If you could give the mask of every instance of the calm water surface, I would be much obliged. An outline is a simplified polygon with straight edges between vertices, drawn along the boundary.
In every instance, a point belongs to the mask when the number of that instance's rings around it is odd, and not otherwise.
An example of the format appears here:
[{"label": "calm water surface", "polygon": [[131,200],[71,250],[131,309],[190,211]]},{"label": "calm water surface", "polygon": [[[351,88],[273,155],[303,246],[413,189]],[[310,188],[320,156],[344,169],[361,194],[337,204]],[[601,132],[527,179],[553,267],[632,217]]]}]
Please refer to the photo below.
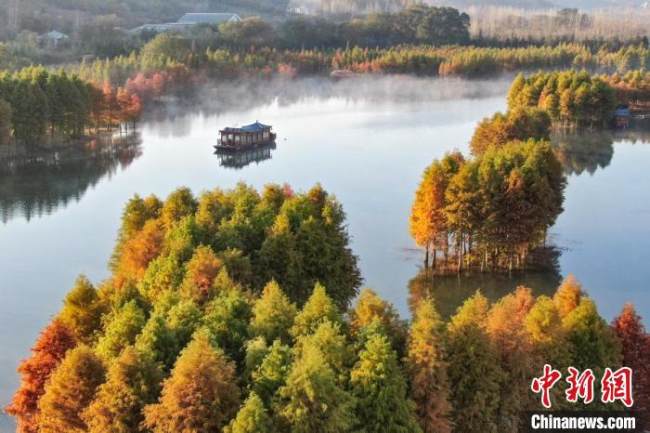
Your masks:
[{"label": "calm water surface", "polygon": [[[396,305],[402,314],[408,314],[409,291],[434,290],[444,314],[450,314],[462,300],[480,286],[490,297],[498,297],[522,282],[542,293],[551,291],[565,274],[574,273],[596,300],[603,315],[611,319],[626,301],[633,301],[644,316],[650,318],[649,268],[650,246],[650,145],[644,143],[642,133],[619,136],[603,135],[557,140],[569,178],[564,211],[552,231],[553,241],[562,249],[557,272],[508,278],[475,277],[432,281],[418,273],[422,258],[408,234],[407,223],[411,201],[422,171],[432,160],[455,148],[467,153],[467,143],[478,120],[504,108],[508,79],[488,82],[394,78],[339,82],[312,80],[206,90],[195,106],[168,106],[166,112],[140,126],[140,144],[109,156],[75,163],[63,168],[39,168],[0,177],[0,402],[4,407],[18,383],[15,368],[47,321],[60,307],[62,298],[80,272],[97,282],[108,275],[106,265],[115,239],[123,204],[134,194],[154,193],[163,197],[182,184],[197,192],[217,186],[229,189],[241,180],[259,188],[268,182],[289,183],[297,190],[305,190],[318,182],[338,197],[347,213],[353,249],[359,257],[365,284]],[[221,160],[211,153],[218,128],[257,120],[272,124],[279,135],[277,146],[235,161]]]}]

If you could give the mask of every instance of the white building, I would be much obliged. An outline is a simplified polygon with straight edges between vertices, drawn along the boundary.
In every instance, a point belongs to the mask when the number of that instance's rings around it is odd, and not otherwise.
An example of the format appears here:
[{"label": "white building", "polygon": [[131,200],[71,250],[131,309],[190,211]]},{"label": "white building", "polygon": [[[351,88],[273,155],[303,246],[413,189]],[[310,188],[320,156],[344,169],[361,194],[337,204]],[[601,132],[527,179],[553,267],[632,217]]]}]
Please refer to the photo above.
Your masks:
[{"label": "white building", "polygon": [[150,32],[159,33],[173,31],[179,31],[181,32],[193,26],[202,24],[213,25],[218,25],[229,22],[239,22],[243,19],[238,15],[233,13],[186,13],[176,22],[172,23],[150,24],[146,24],[130,30],[129,33],[136,34],[144,32]]}]

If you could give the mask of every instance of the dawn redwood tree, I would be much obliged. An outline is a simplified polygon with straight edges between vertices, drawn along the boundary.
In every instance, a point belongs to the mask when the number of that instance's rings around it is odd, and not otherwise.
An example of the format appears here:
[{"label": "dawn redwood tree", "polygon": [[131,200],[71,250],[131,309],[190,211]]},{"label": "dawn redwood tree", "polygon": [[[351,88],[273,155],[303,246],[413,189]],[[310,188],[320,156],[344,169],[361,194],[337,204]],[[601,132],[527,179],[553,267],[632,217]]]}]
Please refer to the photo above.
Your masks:
[{"label": "dawn redwood tree", "polygon": [[331,433],[344,433],[350,431],[355,422],[354,400],[351,395],[338,384],[335,373],[325,360],[318,346],[309,345],[303,349],[300,357],[295,360],[286,380],[286,384],[278,390],[278,397],[276,403],[276,412],[281,416],[281,422],[287,426],[286,431],[293,433],[310,433],[314,432]]},{"label": "dawn redwood tree", "polygon": [[167,325],[174,334],[179,351],[185,347],[190,342],[195,331],[200,327],[203,313],[194,302],[187,300],[180,300],[177,304],[173,305],[167,312],[166,317]]},{"label": "dawn redwood tree", "polygon": [[573,274],[569,274],[558,288],[553,297],[554,302],[561,318],[565,317],[579,305],[583,293],[581,284],[578,281]]},{"label": "dawn redwood tree", "polygon": [[406,379],[399,365],[397,355],[386,336],[379,332],[368,338],[359,356],[359,360],[351,372],[350,381],[352,393],[357,400],[356,412],[357,418],[354,428],[369,433],[416,433],[421,431],[418,422],[415,405],[408,397]]},{"label": "dawn redwood tree", "polygon": [[260,365],[268,353],[269,348],[264,338],[257,336],[245,342],[244,347],[245,354],[243,362],[243,371],[241,376],[244,383],[249,384],[252,380],[252,374]]},{"label": "dawn redwood tree", "polygon": [[645,415],[646,424],[650,421],[650,337],[642,323],[641,318],[636,312],[633,304],[626,304],[619,316],[614,319],[611,326],[621,343],[622,353],[622,365],[633,369],[633,381],[634,409],[639,411]]},{"label": "dawn redwood tree", "polygon": [[445,156],[442,161],[434,161],[430,166],[426,168],[415,195],[409,222],[410,233],[418,245],[425,248],[425,266],[429,267],[429,253],[433,253],[432,265],[435,269],[437,263],[437,250],[447,251],[448,226],[447,219],[443,211],[447,203],[445,197],[446,190],[453,175],[459,171],[464,162],[462,155],[456,152]]},{"label": "dawn redwood tree", "polygon": [[149,317],[141,332],[136,338],[134,345],[138,352],[145,354],[159,365],[166,372],[170,371],[180,350],[179,343],[175,333],[168,324],[163,314],[156,312]]},{"label": "dawn redwood tree", "polygon": [[162,392],[158,403],[146,406],[144,410],[145,420],[143,425],[154,433],[173,433],[177,432],[196,433],[211,433],[222,428],[238,410],[240,392],[236,382],[234,363],[227,358],[221,350],[213,348],[208,334],[200,331],[179,357],[169,378],[163,382]]},{"label": "dawn redwood tree", "polygon": [[283,292],[277,282],[271,280],[264,288],[261,295],[256,301],[252,310],[253,314],[250,325],[252,335],[264,337],[269,344],[278,338],[283,341],[288,342],[290,338],[289,331],[294,321],[297,311],[296,307]]},{"label": "dawn redwood tree", "polygon": [[499,402],[501,378],[503,374],[499,364],[499,358],[496,349],[485,331],[485,323],[489,306],[486,299],[479,293],[466,300],[448,325],[448,346],[447,351],[448,373],[451,392],[450,399],[452,406],[453,431],[459,433],[497,433],[497,414]]},{"label": "dawn redwood tree", "polygon": [[300,312],[296,315],[293,326],[291,329],[291,333],[294,338],[301,336],[307,335],[315,331],[321,323],[328,321],[332,323],[342,323],[342,318],[336,305],[328,295],[325,287],[318,283],[315,286],[312,294],[307,301]]},{"label": "dawn redwood tree", "polygon": [[349,370],[354,362],[354,351],[342,329],[342,325],[337,322],[332,322],[325,320],[310,334],[300,336],[295,343],[293,349],[295,356],[299,356],[306,347],[314,346],[319,348],[325,361],[333,370],[337,376],[337,380],[341,385],[345,385],[349,380]]},{"label": "dawn redwood tree", "polygon": [[530,341],[524,327],[524,321],[534,303],[534,299],[531,289],[518,287],[515,292],[507,295],[492,305],[487,317],[486,324],[487,333],[497,349],[501,368],[504,372],[500,382],[500,392],[498,414],[498,431],[502,433],[510,432],[517,433],[520,429],[520,423],[521,411],[527,407],[527,402],[531,400],[530,385],[532,378],[538,372],[533,369],[531,357]]},{"label": "dawn redwood tree", "polygon": [[450,420],[451,406],[449,402],[449,387],[445,357],[444,340],[444,325],[435,307],[433,299],[425,298],[419,302],[415,310],[409,333],[406,365],[410,380],[410,397],[416,404],[416,414],[423,433],[451,433],[452,425]]},{"label": "dawn redwood tree", "polygon": [[210,300],[214,295],[213,282],[223,265],[222,261],[219,259],[211,248],[207,246],[200,246],[195,249],[191,259],[185,264],[186,273],[180,290],[183,297],[194,300],[199,306]]},{"label": "dawn redwood tree", "polygon": [[232,289],[220,292],[206,307],[202,321],[202,325],[209,331],[214,344],[223,349],[226,354],[239,365],[242,365],[245,355],[245,343],[249,338],[249,323],[252,315],[251,308],[251,302],[237,287]]},{"label": "dawn redwood tree", "polygon": [[85,276],[80,275],[75,282],[74,286],[65,298],[63,307],[58,317],[61,321],[74,335],[76,340],[85,343],[90,343],[94,338],[95,332],[99,330],[101,318],[104,311],[104,306],[102,303],[97,291],[90,281]]},{"label": "dawn redwood tree", "polygon": [[59,319],[55,318],[44,328],[31,350],[32,356],[22,361],[18,368],[18,372],[21,376],[21,383],[14,395],[10,404],[6,409],[7,413],[15,417],[17,422],[17,433],[37,433],[38,402],[45,391],[45,385],[53,372],[61,362],[69,350],[75,347],[76,342],[73,334]]},{"label": "dawn redwood tree", "polygon": [[277,431],[275,428],[271,417],[263,402],[255,392],[251,392],[236,416],[228,426],[224,428],[224,433],[273,433]]},{"label": "dawn redwood tree", "polygon": [[104,382],[105,369],[101,361],[88,346],[81,345],[69,351],[46,385],[44,394],[40,400],[38,406],[39,414],[38,419],[38,433],[59,433],[63,432],[76,433],[87,433],[88,426],[82,418],[83,411],[91,402],[94,398],[98,387]]},{"label": "dawn redwood tree", "polygon": [[154,403],[158,396],[162,374],[161,370],[148,354],[137,351],[133,346],[129,346],[121,354],[109,367],[106,376],[106,382],[99,386],[96,396],[88,408],[83,411],[82,418],[87,423],[89,433],[137,433],[146,431],[142,425],[143,418],[142,411],[145,405]]},{"label": "dawn redwood tree", "polygon": [[172,222],[168,229],[166,230],[161,250],[161,256],[175,256],[182,263],[186,262],[190,260],[195,250],[200,244],[200,232],[193,215],[183,216],[179,221]]},{"label": "dawn redwood tree", "polygon": [[183,264],[177,255],[161,255],[151,261],[148,265],[141,280],[137,286],[139,293],[143,298],[152,303],[156,303],[165,292],[173,291],[177,292],[184,278],[184,269]]},{"label": "dawn redwood tree", "polygon": [[[524,320],[524,327],[529,343],[531,363],[531,368],[535,376],[541,375],[545,364],[548,364],[559,370],[566,369],[571,364],[570,346],[567,341],[567,336],[559,313],[553,300],[547,296],[538,296]],[[564,407],[566,402],[563,392],[563,386],[557,386],[552,389],[551,400],[553,407]],[[534,410],[543,408],[538,400],[532,400],[530,408]]]},{"label": "dawn redwood tree", "polygon": [[377,321],[388,330],[394,331],[398,328],[403,332],[403,326],[395,309],[394,306],[379,297],[373,290],[366,288],[361,293],[357,301],[357,305],[350,314],[350,323],[353,331],[358,332],[363,328],[370,325],[374,322]]},{"label": "dawn redwood tree", "polygon": [[599,314],[593,300],[583,296],[578,306],[565,317],[562,322],[565,330],[571,358],[571,365],[580,370],[588,368],[596,370],[608,367],[614,368],[620,364],[621,360],[620,352],[621,348],[618,339],[613,331]]},{"label": "dawn redwood tree", "polygon": [[478,156],[484,153],[491,147],[499,147],[511,141],[532,139],[537,140],[548,140],[550,137],[551,119],[545,110],[537,108],[515,108],[504,114],[500,113],[496,113],[493,117],[482,120],[477,127],[471,140],[470,147],[473,155]]},{"label": "dawn redwood tree", "polygon": [[161,252],[165,233],[163,224],[160,219],[152,219],[145,222],[142,228],[124,243],[122,247],[118,258],[116,258],[116,273],[119,280],[125,281],[142,279],[148,266]]},{"label": "dawn redwood tree", "polygon": [[10,143],[12,137],[13,129],[11,121],[12,117],[12,112],[11,105],[2,99],[0,99],[0,145],[6,145]]},{"label": "dawn redwood tree", "polygon": [[291,347],[281,344],[280,340],[275,340],[260,363],[258,367],[253,370],[251,374],[251,387],[265,403],[269,404],[277,390],[284,385],[290,369],[292,360]]},{"label": "dawn redwood tree", "polygon": [[113,358],[117,357],[124,348],[134,343],[136,338],[140,333],[144,327],[147,321],[145,312],[138,305],[136,301],[130,301],[117,310],[113,312],[106,320],[102,336],[98,339],[95,351],[105,361],[110,362]]},{"label": "dawn redwood tree", "polygon": [[197,207],[197,203],[191,191],[187,187],[182,187],[169,194],[165,201],[161,210],[161,218],[166,228],[170,228],[173,223],[180,221],[184,217],[193,215]]}]

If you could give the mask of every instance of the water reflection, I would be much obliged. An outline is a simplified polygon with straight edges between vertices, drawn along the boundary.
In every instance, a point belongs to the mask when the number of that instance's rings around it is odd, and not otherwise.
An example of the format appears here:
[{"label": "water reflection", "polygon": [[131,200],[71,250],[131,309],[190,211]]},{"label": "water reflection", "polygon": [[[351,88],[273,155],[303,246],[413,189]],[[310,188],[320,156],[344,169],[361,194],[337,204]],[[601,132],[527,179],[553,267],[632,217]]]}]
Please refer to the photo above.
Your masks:
[{"label": "water reflection", "polygon": [[552,142],[556,148],[558,157],[567,175],[581,175],[586,172],[592,176],[599,169],[603,169],[611,164],[614,154],[614,143],[624,141],[635,143],[650,143],[650,130],[641,127],[619,131],[582,131],[578,133],[557,133],[552,136]]},{"label": "water reflection", "polygon": [[494,302],[520,286],[524,286],[532,289],[535,295],[551,295],[559,285],[562,279],[559,263],[560,250],[554,249],[548,251],[552,255],[550,267],[545,270],[533,271],[512,274],[466,273],[459,275],[442,276],[433,274],[430,270],[421,269],[408,283],[409,293],[409,306],[412,311],[419,300],[428,296],[432,296],[441,315],[446,319],[453,315],[466,299],[471,296],[479,289],[489,300]]},{"label": "water reflection", "polygon": [[[280,109],[307,102],[322,102],[322,114],[328,114],[327,101],[342,100],[349,104],[369,102],[378,107],[384,106],[391,110],[395,103],[408,104],[403,109],[412,109],[419,104],[429,104],[433,101],[455,101],[461,99],[476,99],[505,94],[511,82],[511,76],[504,76],[498,79],[469,81],[457,78],[446,78],[432,79],[396,75],[389,77],[379,76],[362,76],[340,81],[318,78],[306,78],[298,80],[290,80],[279,78],[268,80],[250,80],[206,85],[180,98],[167,98],[164,104],[155,107],[148,112],[146,119],[159,138],[182,138],[191,134],[191,121],[199,116],[207,119],[216,115],[242,113],[262,107],[274,106]],[[476,120],[467,112],[457,113],[445,113],[450,117],[446,119],[429,118],[430,122],[446,125],[467,115],[470,121]],[[421,125],[421,119],[414,117],[408,120],[414,128]],[[378,122],[379,127],[386,122]]]},{"label": "water reflection", "polygon": [[225,168],[239,170],[253,163],[259,164],[263,161],[271,159],[272,155],[272,150],[276,149],[276,143],[261,145],[254,148],[233,152],[227,152],[216,150],[215,153],[219,161],[219,165]]},{"label": "water reflection", "polygon": [[60,208],[65,208],[71,201],[78,202],[88,189],[95,186],[103,177],[110,177],[120,169],[124,169],[141,155],[141,138],[137,133],[126,136],[106,137],[94,140],[81,146],[50,150],[29,151],[23,148],[12,149],[12,154],[0,160],[0,219],[4,224],[15,217],[23,217],[27,220],[49,214]]}]

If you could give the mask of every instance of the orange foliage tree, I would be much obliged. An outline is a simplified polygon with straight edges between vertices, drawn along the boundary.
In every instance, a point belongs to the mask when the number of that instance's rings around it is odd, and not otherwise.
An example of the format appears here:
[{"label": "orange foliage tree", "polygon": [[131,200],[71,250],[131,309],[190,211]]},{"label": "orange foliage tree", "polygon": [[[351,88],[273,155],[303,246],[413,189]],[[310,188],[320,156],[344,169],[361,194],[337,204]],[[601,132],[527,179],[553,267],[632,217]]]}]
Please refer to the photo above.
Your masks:
[{"label": "orange foliage tree", "polygon": [[6,409],[7,413],[17,418],[17,433],[37,433],[36,419],[38,412],[38,401],[44,393],[45,384],[55,369],[60,363],[68,350],[74,347],[76,343],[72,332],[59,320],[55,318],[42,332],[39,338],[31,350],[32,356],[24,360],[18,368],[18,372],[22,375],[20,387],[14,395],[11,403]]},{"label": "orange foliage tree", "polygon": [[644,414],[646,426],[650,426],[650,375],[650,334],[647,333],[642,323],[641,318],[636,312],[632,304],[626,304],[623,309],[620,315],[614,319],[612,326],[621,343],[623,360],[623,365],[631,368],[634,372],[633,381],[635,403],[633,408]]},{"label": "orange foliage tree", "polygon": [[118,261],[118,275],[122,280],[135,278],[141,280],[150,261],[157,257],[161,250],[164,238],[164,230],[162,226],[162,222],[158,219],[147,221],[142,229],[124,244],[121,254]]}]

